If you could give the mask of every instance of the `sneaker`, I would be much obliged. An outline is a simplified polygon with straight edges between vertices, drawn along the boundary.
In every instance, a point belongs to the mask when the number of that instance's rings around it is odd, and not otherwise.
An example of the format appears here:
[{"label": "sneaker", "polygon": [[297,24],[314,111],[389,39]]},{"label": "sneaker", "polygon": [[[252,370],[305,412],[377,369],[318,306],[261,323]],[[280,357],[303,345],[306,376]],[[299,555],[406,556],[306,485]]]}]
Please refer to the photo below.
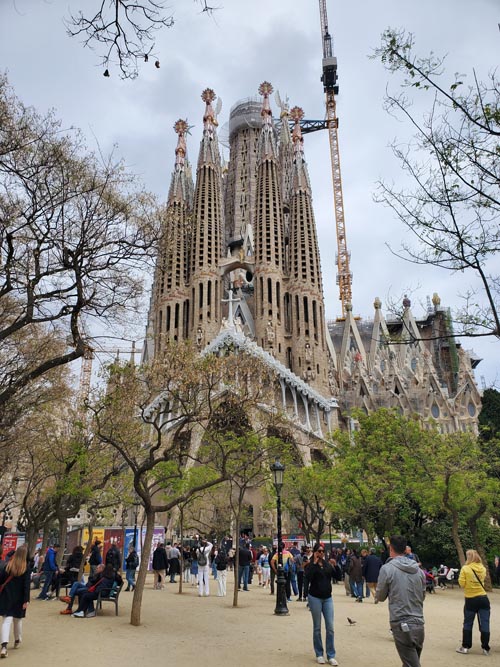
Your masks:
[{"label": "sneaker", "polygon": [[80,618],[84,618],[84,612],[82,611],[72,613],[72,616],[75,617]]},{"label": "sneaker", "polygon": [[21,639],[16,639],[14,643],[14,649],[18,649],[19,648],[21,643]]},{"label": "sneaker", "polygon": [[318,656],[317,659],[317,663],[320,664],[325,664],[325,660],[323,656]]},{"label": "sneaker", "polygon": [[490,655],[490,650],[488,649],[484,649],[483,647],[482,651],[483,655],[488,656]]},{"label": "sneaker", "polygon": [[338,666],[339,664],[336,660],[335,658],[331,658],[328,660],[328,664],[334,666]]},{"label": "sneaker", "polygon": [[91,618],[96,617],[96,612],[94,611],[90,611],[92,612],[88,612],[86,618]]},{"label": "sneaker", "polygon": [[71,615],[73,613],[72,610],[72,609],[67,608],[61,611],[60,612],[61,615]]},{"label": "sneaker", "polygon": [[6,658],[8,655],[7,647],[3,645],[0,651],[0,658]]},{"label": "sneaker", "polygon": [[469,649],[462,646],[461,646],[456,649],[457,654],[458,653],[463,654],[467,654],[469,653]]}]

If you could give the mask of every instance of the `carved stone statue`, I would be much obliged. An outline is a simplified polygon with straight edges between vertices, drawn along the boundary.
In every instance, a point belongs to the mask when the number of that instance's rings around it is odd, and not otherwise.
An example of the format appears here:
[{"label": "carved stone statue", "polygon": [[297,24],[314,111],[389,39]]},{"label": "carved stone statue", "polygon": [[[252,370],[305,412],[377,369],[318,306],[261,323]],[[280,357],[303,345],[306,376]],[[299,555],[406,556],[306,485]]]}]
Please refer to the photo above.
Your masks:
[{"label": "carved stone statue", "polygon": [[203,345],[203,337],[204,339],[203,333],[203,329],[200,327],[198,327],[197,330],[196,338],[196,342],[198,349],[202,349],[201,348]]},{"label": "carved stone statue", "polygon": [[270,346],[272,347],[274,343],[275,339],[275,335],[273,327],[271,320],[269,320],[268,323],[266,330],[267,341]]}]

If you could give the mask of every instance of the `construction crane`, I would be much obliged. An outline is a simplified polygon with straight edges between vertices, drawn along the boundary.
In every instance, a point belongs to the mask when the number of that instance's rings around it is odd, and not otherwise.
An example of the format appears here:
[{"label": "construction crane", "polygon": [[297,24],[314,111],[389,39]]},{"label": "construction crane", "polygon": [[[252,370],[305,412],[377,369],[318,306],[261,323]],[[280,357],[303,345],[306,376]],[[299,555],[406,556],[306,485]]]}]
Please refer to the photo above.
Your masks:
[{"label": "construction crane", "polygon": [[142,348],[136,348],[135,341],[132,341],[132,347],[127,349],[116,347],[100,347],[97,349],[93,348],[89,345],[87,345],[82,361],[80,375],[78,398],[78,405],[83,406],[89,397],[93,363],[96,353],[104,353],[115,352],[117,359],[121,353],[130,353],[132,363],[135,363],[135,354],[142,352]]},{"label": "construction crane", "polygon": [[350,270],[350,258],[347,246],[345,224],[338,136],[338,119],[336,113],[336,101],[335,97],[338,93],[337,74],[337,59],[333,54],[332,39],[328,29],[328,20],[326,4],[326,0],[319,0],[321,31],[323,48],[322,75],[321,79],[326,97],[326,125],[329,135],[336,227],[338,253],[337,254],[337,282],[339,288],[342,311],[342,320],[346,317],[347,304],[352,304],[352,274]]}]

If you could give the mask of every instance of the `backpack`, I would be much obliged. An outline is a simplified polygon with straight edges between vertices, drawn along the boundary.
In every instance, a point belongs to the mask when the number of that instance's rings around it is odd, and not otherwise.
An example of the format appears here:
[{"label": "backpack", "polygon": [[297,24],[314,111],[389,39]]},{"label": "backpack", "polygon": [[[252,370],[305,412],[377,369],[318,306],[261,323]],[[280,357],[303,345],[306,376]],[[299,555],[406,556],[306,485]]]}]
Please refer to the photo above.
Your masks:
[{"label": "backpack", "polygon": [[203,566],[207,565],[207,556],[203,547],[199,549],[198,558],[198,565]]}]

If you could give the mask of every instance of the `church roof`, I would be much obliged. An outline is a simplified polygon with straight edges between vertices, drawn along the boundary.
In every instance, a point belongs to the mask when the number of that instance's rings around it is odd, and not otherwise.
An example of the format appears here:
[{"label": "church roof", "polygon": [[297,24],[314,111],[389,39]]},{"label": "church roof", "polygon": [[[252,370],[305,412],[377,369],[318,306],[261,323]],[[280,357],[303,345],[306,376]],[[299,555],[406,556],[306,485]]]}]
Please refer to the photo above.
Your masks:
[{"label": "church roof", "polygon": [[333,397],[327,398],[323,396],[266,351],[249,338],[242,332],[236,330],[236,328],[230,327],[221,330],[214,340],[207,345],[202,352],[203,355],[214,354],[228,345],[233,345],[262,361],[266,366],[275,372],[278,377],[293,387],[323,408],[326,412],[338,407],[338,401]]}]

